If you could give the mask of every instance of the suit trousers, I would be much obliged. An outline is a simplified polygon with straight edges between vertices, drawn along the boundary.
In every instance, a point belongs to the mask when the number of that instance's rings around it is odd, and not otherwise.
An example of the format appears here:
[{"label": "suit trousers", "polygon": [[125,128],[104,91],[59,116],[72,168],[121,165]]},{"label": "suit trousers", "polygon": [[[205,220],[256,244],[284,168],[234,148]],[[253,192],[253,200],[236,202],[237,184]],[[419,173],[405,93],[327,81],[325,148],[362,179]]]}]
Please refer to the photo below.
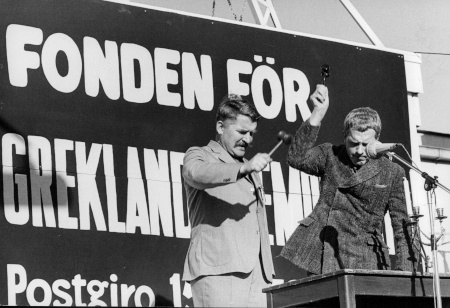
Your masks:
[{"label": "suit trousers", "polygon": [[262,292],[262,289],[270,286],[270,284],[264,277],[262,266],[261,262],[257,262],[255,268],[249,273],[231,273],[213,276],[201,276],[191,282],[191,286],[193,298],[194,307],[267,307],[267,303],[266,294]]}]

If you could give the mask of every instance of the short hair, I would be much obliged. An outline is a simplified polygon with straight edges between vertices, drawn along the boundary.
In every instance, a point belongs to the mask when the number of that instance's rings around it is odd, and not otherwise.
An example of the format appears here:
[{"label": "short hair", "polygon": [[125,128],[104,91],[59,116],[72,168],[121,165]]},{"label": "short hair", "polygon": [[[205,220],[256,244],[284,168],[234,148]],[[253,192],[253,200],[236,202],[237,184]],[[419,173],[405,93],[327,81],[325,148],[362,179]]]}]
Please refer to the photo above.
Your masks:
[{"label": "short hair", "polygon": [[369,107],[361,107],[352,110],[346,117],[344,121],[344,128],[343,133],[345,139],[348,135],[350,130],[354,129],[358,131],[363,132],[369,129],[373,129],[377,135],[375,137],[378,139],[380,135],[382,126],[380,117],[377,112]]},{"label": "short hair", "polygon": [[253,103],[251,103],[244,99],[240,95],[234,94],[230,94],[225,96],[219,104],[216,115],[216,121],[223,121],[227,119],[231,119],[235,120],[238,115],[244,115],[249,117],[253,122],[257,122],[259,119],[261,117]]}]

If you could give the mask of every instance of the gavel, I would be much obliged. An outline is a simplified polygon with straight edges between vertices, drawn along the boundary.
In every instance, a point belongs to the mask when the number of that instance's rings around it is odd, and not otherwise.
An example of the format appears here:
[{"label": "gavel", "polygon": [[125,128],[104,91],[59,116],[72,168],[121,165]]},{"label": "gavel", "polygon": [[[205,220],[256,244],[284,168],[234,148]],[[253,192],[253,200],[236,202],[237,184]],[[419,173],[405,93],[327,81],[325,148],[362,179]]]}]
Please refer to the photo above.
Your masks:
[{"label": "gavel", "polygon": [[277,145],[267,154],[270,156],[271,156],[279,146],[283,143],[287,145],[291,144],[293,138],[291,134],[289,134],[284,131],[280,131],[277,136],[277,138],[279,141]]},{"label": "gavel", "polygon": [[321,72],[323,79],[323,85],[325,85],[326,77],[327,79],[330,75],[330,68],[328,64],[323,64],[321,67]]}]

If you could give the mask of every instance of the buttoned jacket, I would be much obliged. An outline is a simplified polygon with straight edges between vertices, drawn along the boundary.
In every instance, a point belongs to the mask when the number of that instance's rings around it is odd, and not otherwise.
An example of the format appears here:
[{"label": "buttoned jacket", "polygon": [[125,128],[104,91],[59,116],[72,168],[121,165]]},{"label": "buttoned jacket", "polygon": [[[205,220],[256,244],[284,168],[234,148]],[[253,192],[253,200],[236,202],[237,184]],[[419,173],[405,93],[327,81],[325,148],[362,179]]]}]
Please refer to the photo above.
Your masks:
[{"label": "buttoned jacket", "polygon": [[288,163],[293,167],[320,178],[320,197],[311,214],[301,221],[284,248],[281,255],[300,267],[317,274],[326,273],[345,268],[364,269],[391,269],[388,247],[383,238],[383,223],[385,214],[389,210],[396,244],[396,263],[393,269],[412,271],[416,261],[407,224],[408,218],[405,199],[403,181],[405,174],[403,168],[384,157],[377,159],[371,159],[356,172],[346,152],[345,144],[337,146],[327,143],[314,147],[320,127],[310,126],[309,121],[305,121],[297,132],[288,154]]},{"label": "buttoned jacket", "polygon": [[208,145],[203,147],[192,147],[186,152],[183,167],[183,175],[191,226],[191,241],[185,261],[183,279],[189,281],[204,275],[217,275],[235,272],[248,273],[252,271],[259,262],[259,252],[261,251],[263,269],[267,279],[271,281],[274,274],[265,207],[261,194],[263,193],[261,184],[257,174],[253,173],[245,177],[239,178],[239,170],[243,163],[236,162],[220,144],[211,140]]}]

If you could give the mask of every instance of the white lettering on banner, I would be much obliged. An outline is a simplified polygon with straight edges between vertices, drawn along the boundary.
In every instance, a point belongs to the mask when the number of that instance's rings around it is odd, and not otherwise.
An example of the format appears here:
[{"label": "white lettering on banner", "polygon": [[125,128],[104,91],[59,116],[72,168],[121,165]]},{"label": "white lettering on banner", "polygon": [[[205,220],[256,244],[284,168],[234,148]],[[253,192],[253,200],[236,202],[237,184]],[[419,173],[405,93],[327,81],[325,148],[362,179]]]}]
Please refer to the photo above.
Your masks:
[{"label": "white lettering on banner", "polygon": [[58,219],[58,224],[60,228],[69,229],[78,229],[78,219],[75,217],[70,217],[69,213],[68,192],[68,187],[72,188],[75,187],[75,177],[67,174],[67,151],[74,151],[74,142],[70,140],[56,139],[54,143],[55,149],[55,170],[57,174],[56,178],[57,184]]},{"label": "white lettering on banner", "polygon": [[[135,147],[127,147],[127,200],[125,221],[121,221],[118,211],[116,178],[114,168],[114,150],[112,145],[94,143],[88,148],[84,142],[61,139],[54,139],[54,150],[49,140],[39,136],[27,136],[28,146],[22,136],[12,133],[6,133],[2,138],[3,189],[5,218],[8,223],[15,225],[24,225],[30,221],[30,207],[27,201],[31,198],[31,224],[36,227],[58,227],[64,229],[94,230],[121,233],[137,233],[159,236],[183,238],[189,238],[191,229],[187,216],[187,208],[183,199],[183,188],[181,172],[184,153],[147,149],[140,150]],[[270,233],[270,243],[283,246],[301,219],[311,212],[319,194],[318,178],[312,178],[289,167],[288,194],[284,181],[280,162],[274,161],[264,169],[265,175],[271,176],[273,194],[265,193],[267,210],[273,209],[275,225],[275,237]],[[29,161],[29,175],[22,173],[21,168],[14,166],[14,157],[28,155]],[[70,175],[67,169],[67,159],[74,156],[76,164],[76,172]],[[77,190],[78,204],[69,204],[69,190]],[[79,217],[70,216],[69,209],[78,206]],[[97,168],[103,158],[104,176],[99,176]],[[106,188],[106,196],[100,196],[98,185]],[[52,196],[52,185],[56,187],[56,196]],[[53,206],[52,200],[57,200],[57,207]],[[54,151],[55,170],[52,169]],[[51,182],[56,174],[56,183]],[[26,185],[30,177],[30,188]],[[91,225],[91,215],[95,223]]]},{"label": "white lettering on banner", "polygon": [[[262,65],[257,67],[254,71],[252,76],[251,85],[252,92],[255,105],[262,116],[268,119],[273,119],[277,117],[280,111],[282,106],[283,94],[281,83],[277,74],[273,69],[267,66]],[[263,91],[263,85],[264,81],[268,81],[271,90],[272,96],[272,100],[268,106],[265,102]]]},{"label": "white lettering on banner", "polygon": [[[25,88],[28,84],[28,70],[42,68],[45,78],[54,89],[63,93],[71,93],[79,87],[84,72],[84,85],[86,96],[97,97],[100,92],[100,83],[106,96],[111,100],[118,100],[122,94],[124,100],[133,103],[149,103],[156,94],[156,102],[163,106],[178,107],[182,106],[187,109],[194,109],[196,102],[200,110],[211,111],[214,106],[213,66],[211,56],[205,55],[197,56],[191,53],[159,47],[154,48],[152,57],[151,51],[142,46],[125,42],[121,43],[105,40],[103,44],[93,37],[83,37],[82,49],[71,37],[63,33],[52,33],[44,42],[42,29],[12,23],[6,29],[6,44],[9,78],[11,85]],[[236,93],[244,96],[251,95],[257,109],[264,118],[273,119],[279,116],[284,103],[286,121],[293,122],[297,121],[297,108],[305,121],[311,114],[307,102],[310,90],[310,85],[304,73],[296,68],[282,68],[282,78],[270,65],[275,65],[275,59],[267,57],[264,65],[262,56],[254,55],[254,61],[258,63],[255,67],[251,62],[234,59],[227,60],[226,70],[229,93]],[[67,60],[67,73],[62,73],[58,70],[56,58],[59,54],[64,55]],[[27,50],[27,45],[42,46],[41,54]],[[240,80],[240,75],[248,75],[251,79],[250,85]],[[175,92],[174,88],[179,89],[180,93]],[[79,221],[85,226],[86,221]],[[271,93],[269,97],[263,93]]]},{"label": "white lettering on banner", "polygon": [[146,149],[144,152],[145,170],[148,192],[148,201],[150,213],[151,226],[152,234],[156,235],[160,235],[160,219],[157,217],[161,217],[161,221],[163,232],[166,236],[173,236],[172,210],[170,184],[169,179],[169,163],[167,151],[162,150],[158,150],[158,159],[156,156],[155,151]]},{"label": "white lettering on banner", "polygon": [[91,230],[90,221],[90,212],[92,212],[96,226],[98,231],[106,231],[106,225],[98,191],[96,179],[96,173],[102,149],[102,145],[98,144],[92,144],[88,157],[86,157],[86,146],[84,142],[75,142],[75,147],[78,181],[78,193],[80,217],[80,230]]},{"label": "white lettering on banner", "polygon": [[[5,134],[2,139],[3,190],[5,218],[9,223],[17,225],[23,225],[27,223],[29,219],[27,176],[22,174],[14,174],[13,169],[13,154],[20,155],[26,155],[26,147],[24,138],[22,136],[15,134]],[[15,196],[15,184],[17,185],[18,207],[18,211],[16,211]],[[15,148],[16,152],[12,151],[13,147]]]},{"label": "white lettering on banner", "polygon": [[155,75],[159,77],[156,78],[156,87],[157,99],[159,104],[169,106],[177,107],[181,105],[181,95],[178,93],[173,93],[169,91],[168,86],[178,84],[178,73],[174,70],[167,67],[168,64],[177,65],[180,63],[180,54],[178,51],[162,48],[155,48]]},{"label": "white lettering on banner", "polygon": [[[134,306],[138,307],[142,307],[144,303],[150,307],[155,306],[155,294],[150,286],[142,285],[138,287],[134,285],[120,284],[120,293],[117,282],[119,277],[115,274],[110,274],[110,281],[105,281],[95,280],[88,281],[82,278],[80,274],[75,275],[72,280],[60,279],[55,280],[51,285],[46,280],[37,278],[28,282],[26,269],[21,264],[7,264],[7,282],[8,306],[17,306],[17,296],[25,292],[28,304],[32,306],[48,306],[52,305],[57,306],[107,306],[107,302],[110,301],[110,306],[119,306],[119,295],[121,299],[120,306],[126,307],[130,305],[130,299],[134,300]],[[89,296],[89,303],[83,302],[83,295],[87,293]],[[109,297],[106,296],[109,288]],[[35,296],[37,291],[40,296]],[[71,293],[75,294],[72,299]],[[70,291],[73,286],[73,292]]]},{"label": "white lettering on banner", "polygon": [[50,143],[46,138],[38,136],[28,136],[28,150],[30,173],[30,179],[32,203],[32,218],[33,226],[43,227],[43,222],[42,211],[43,209],[46,225],[48,227],[56,227],[55,215],[53,205],[50,187],[52,183],[52,160],[51,147]]},{"label": "white lettering on banner", "polygon": [[243,96],[246,96],[250,94],[250,89],[249,85],[240,81],[240,75],[250,75],[252,72],[252,64],[248,62],[233,59],[227,60],[228,91],[229,95],[231,93],[239,94]]},{"label": "white lettering on banner", "polygon": [[150,226],[148,210],[146,199],[144,186],[139,163],[137,148],[132,147],[128,147],[127,174],[128,181],[127,192],[127,233],[136,233],[136,227],[140,228],[142,234],[150,234]]},{"label": "white lettering on banner", "polygon": [[105,53],[104,55],[100,45],[95,38],[85,37],[83,41],[83,51],[85,78],[84,77],[85,83],[86,94],[93,97],[97,97],[99,93],[99,89],[100,81],[107,97],[112,100],[117,100],[120,96],[120,87],[119,64],[118,50],[117,43],[112,41],[105,41]]},{"label": "white lettering on banner", "polygon": [[[153,60],[149,51],[145,48],[136,44],[123,43],[121,46],[121,64],[122,76],[123,96],[126,101],[137,103],[145,103],[150,101],[154,94],[154,81]],[[140,69],[140,87],[136,87],[136,84],[134,68],[134,59],[138,62],[140,68],[148,68],[146,69]]]},{"label": "white lettering on banner", "polygon": [[[66,93],[71,93],[77,88],[81,78],[82,72],[82,64],[81,55],[75,42],[67,35],[61,33],[57,33],[49,36],[45,42],[42,49],[42,67],[45,75],[52,87],[61,92]],[[63,52],[66,56],[68,63],[68,72],[66,76],[61,76],[56,65],[56,57],[59,52]]]},{"label": "white lettering on banner", "polygon": [[172,286],[173,300],[174,307],[182,307],[182,295],[187,299],[191,299],[192,297],[192,292],[190,283],[186,281],[184,281],[184,290],[182,294],[181,289],[181,276],[179,273],[175,273],[170,277],[169,281]]},{"label": "white lettering on banner", "polygon": [[[307,104],[307,100],[309,96],[310,90],[310,86],[307,78],[305,74],[301,71],[296,69],[290,68],[283,68],[283,81],[285,98],[285,102],[286,106],[285,111],[287,121],[291,122],[295,122],[297,120],[296,115],[296,106],[298,106],[301,115],[303,120],[307,119],[311,116],[311,112]],[[297,84],[298,90],[295,89]]]},{"label": "white lettering on banner", "polygon": [[212,64],[211,57],[205,55],[201,55],[200,59],[202,71],[201,74],[198,70],[198,66],[194,54],[184,52],[182,55],[183,87],[183,98],[184,104],[187,109],[194,109],[195,105],[195,99],[197,99],[200,109],[206,111],[212,111],[214,104]]},{"label": "white lettering on banner", "polygon": [[126,229],[126,226],[124,222],[120,222],[118,217],[117,206],[116,180],[114,171],[114,167],[113,150],[112,145],[107,144],[103,144],[103,161],[105,173],[106,195],[107,199],[108,217],[109,232],[125,233]]},{"label": "white lettering on banner", "polygon": [[184,214],[183,197],[183,190],[182,183],[181,168],[183,164],[184,153],[174,152],[170,152],[171,169],[171,173],[173,193],[173,202],[175,214],[175,219],[176,233],[178,238],[190,238],[190,233],[191,227],[189,221],[185,224]]},{"label": "white lettering on banner", "polygon": [[8,26],[6,34],[7,53],[9,72],[9,78],[12,85],[19,87],[26,87],[28,84],[28,69],[37,69],[40,65],[40,59],[38,54],[34,52],[28,51],[25,49],[25,45],[41,45],[43,40],[43,33],[41,29],[37,28],[13,24]]},{"label": "white lettering on banner", "polygon": [[[259,65],[254,71],[252,64],[248,62],[234,59],[229,59],[227,63],[228,93],[233,93],[245,96],[250,94],[250,88],[247,83],[241,82],[240,75],[251,75],[251,88],[254,102],[257,109],[261,116],[268,119],[273,119],[277,117],[281,111],[283,99],[283,87],[284,89],[285,113],[286,121],[293,122],[297,121],[296,110],[297,105],[303,120],[308,119],[311,114],[307,102],[310,90],[310,86],[305,74],[299,70],[291,68],[283,68],[283,86],[275,70],[266,65]],[[268,104],[265,100],[263,93],[265,81],[269,84],[271,96],[271,100]],[[266,59],[267,64],[274,64],[275,60],[271,58]],[[256,62],[262,62],[261,56],[254,56]]]},{"label": "white lettering on banner", "polygon": [[302,207],[297,205],[302,204],[302,197],[300,189],[300,172],[290,167],[289,168],[289,193],[287,196],[282,173],[281,164],[278,162],[271,162],[271,169],[273,188],[274,217],[275,223],[275,237],[279,246],[285,246],[285,240],[289,238],[297,226],[299,221],[303,219]]}]

